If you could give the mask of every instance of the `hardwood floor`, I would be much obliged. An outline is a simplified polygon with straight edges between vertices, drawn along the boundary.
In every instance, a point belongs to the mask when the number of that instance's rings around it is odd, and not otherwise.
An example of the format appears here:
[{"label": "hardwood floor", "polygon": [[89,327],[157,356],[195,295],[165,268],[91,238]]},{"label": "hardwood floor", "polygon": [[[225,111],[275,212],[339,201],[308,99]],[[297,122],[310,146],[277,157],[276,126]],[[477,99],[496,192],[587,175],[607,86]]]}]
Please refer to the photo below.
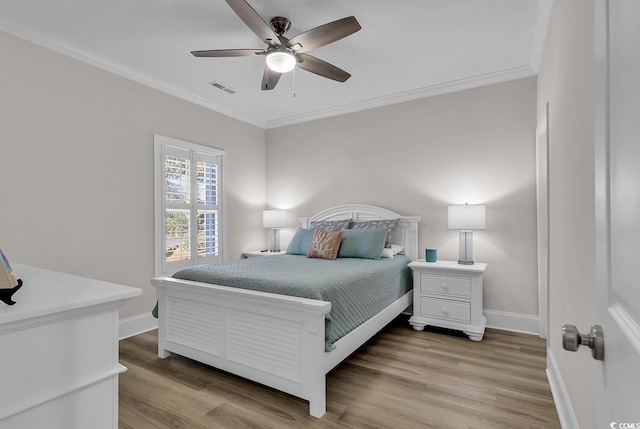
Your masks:
[{"label": "hardwood floor", "polygon": [[120,377],[120,429],[185,428],[460,428],[560,428],[545,372],[545,341],[535,336],[488,329],[482,342],[473,342],[455,333],[432,330],[419,332],[411,329],[405,316],[401,316],[331,372],[327,378],[327,413],[321,420],[308,416],[308,402],[175,355],[164,360],[157,358],[157,332],[153,331],[120,342],[120,360],[129,370]]}]

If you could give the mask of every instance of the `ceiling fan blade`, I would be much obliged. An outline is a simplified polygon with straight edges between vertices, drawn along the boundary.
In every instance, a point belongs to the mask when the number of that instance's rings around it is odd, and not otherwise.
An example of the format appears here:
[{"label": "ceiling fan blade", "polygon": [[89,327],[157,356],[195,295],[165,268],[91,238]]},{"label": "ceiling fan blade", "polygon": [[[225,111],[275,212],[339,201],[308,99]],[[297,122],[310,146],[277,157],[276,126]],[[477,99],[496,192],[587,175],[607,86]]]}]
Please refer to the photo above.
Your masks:
[{"label": "ceiling fan blade", "polygon": [[192,51],[191,53],[196,57],[236,57],[251,56],[267,54],[265,50],[259,49],[224,49],[222,50],[214,50]]},{"label": "ceiling fan blade", "polygon": [[[328,23],[312,29],[298,35],[289,40],[289,45],[295,52],[300,53],[306,52],[327,45],[350,35],[362,29],[355,17],[351,16]],[[298,48],[294,47],[298,44],[302,46]]]},{"label": "ceiling fan blade", "polygon": [[270,90],[274,89],[279,80],[281,76],[281,73],[276,72],[272,70],[268,67],[265,67],[265,70],[263,76],[261,90]]},{"label": "ceiling fan blade", "polygon": [[322,60],[307,54],[297,54],[296,56],[303,61],[296,64],[300,68],[320,76],[341,82],[344,82],[352,76],[347,72],[333,65]]},{"label": "ceiling fan blade", "polygon": [[271,28],[249,4],[243,0],[225,0],[229,5],[245,24],[260,38],[266,43],[272,46],[280,46],[280,42],[276,33]]}]

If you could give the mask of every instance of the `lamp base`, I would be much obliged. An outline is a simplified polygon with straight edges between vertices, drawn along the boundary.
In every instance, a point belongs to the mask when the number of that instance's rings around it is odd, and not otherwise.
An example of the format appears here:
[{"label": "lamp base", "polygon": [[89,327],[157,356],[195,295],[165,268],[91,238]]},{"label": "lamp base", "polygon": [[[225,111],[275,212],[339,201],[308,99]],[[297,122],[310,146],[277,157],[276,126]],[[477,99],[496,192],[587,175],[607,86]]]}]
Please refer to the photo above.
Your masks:
[{"label": "lamp base", "polygon": [[268,252],[277,253],[275,252],[280,252],[279,233],[278,229],[276,228],[272,228],[271,231],[271,247]]},{"label": "lamp base", "polygon": [[459,230],[459,253],[458,264],[467,265],[474,265],[473,256],[473,232],[470,230]]}]

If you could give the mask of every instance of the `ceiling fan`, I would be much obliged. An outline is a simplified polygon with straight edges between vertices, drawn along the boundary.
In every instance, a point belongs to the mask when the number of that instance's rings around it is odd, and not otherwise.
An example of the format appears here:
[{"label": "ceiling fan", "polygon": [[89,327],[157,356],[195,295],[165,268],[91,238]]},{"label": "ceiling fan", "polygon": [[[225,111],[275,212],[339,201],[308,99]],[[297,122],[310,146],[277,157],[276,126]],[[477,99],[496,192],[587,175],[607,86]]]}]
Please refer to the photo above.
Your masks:
[{"label": "ceiling fan", "polygon": [[345,82],[351,75],[347,72],[333,65],[313,56],[306,54],[306,52],[327,45],[359,31],[361,27],[355,17],[351,16],[325,24],[302,33],[290,39],[284,36],[291,26],[291,22],[286,18],[278,16],[270,20],[271,28],[245,0],[225,0],[245,24],[269,46],[265,49],[234,49],[191,51],[195,57],[238,57],[245,56],[266,55],[266,63],[261,86],[261,90],[272,90],[278,82],[282,74],[291,71],[296,65],[302,69],[326,78],[341,82]]}]

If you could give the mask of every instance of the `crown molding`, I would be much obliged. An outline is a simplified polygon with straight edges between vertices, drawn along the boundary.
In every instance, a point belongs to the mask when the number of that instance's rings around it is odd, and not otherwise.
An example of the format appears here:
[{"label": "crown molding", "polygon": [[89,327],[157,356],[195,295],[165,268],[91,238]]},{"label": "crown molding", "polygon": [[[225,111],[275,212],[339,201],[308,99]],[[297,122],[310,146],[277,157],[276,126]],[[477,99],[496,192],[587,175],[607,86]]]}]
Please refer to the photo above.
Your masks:
[{"label": "crown molding", "polygon": [[535,71],[527,65],[519,67],[448,82],[375,98],[359,102],[292,116],[266,122],[266,130],[340,115],[425,98],[489,85],[519,79],[535,76]]},{"label": "crown molding", "polygon": [[74,59],[91,65],[124,78],[190,102],[224,115],[264,129],[271,129],[385,106],[479,87],[533,76],[537,75],[535,69],[527,65],[429,86],[362,101],[267,121],[196,95],[148,75],[132,69],[120,63],[105,60],[85,51],[78,50],[49,40],[38,32],[6,20],[0,17],[0,30],[6,33]]}]

